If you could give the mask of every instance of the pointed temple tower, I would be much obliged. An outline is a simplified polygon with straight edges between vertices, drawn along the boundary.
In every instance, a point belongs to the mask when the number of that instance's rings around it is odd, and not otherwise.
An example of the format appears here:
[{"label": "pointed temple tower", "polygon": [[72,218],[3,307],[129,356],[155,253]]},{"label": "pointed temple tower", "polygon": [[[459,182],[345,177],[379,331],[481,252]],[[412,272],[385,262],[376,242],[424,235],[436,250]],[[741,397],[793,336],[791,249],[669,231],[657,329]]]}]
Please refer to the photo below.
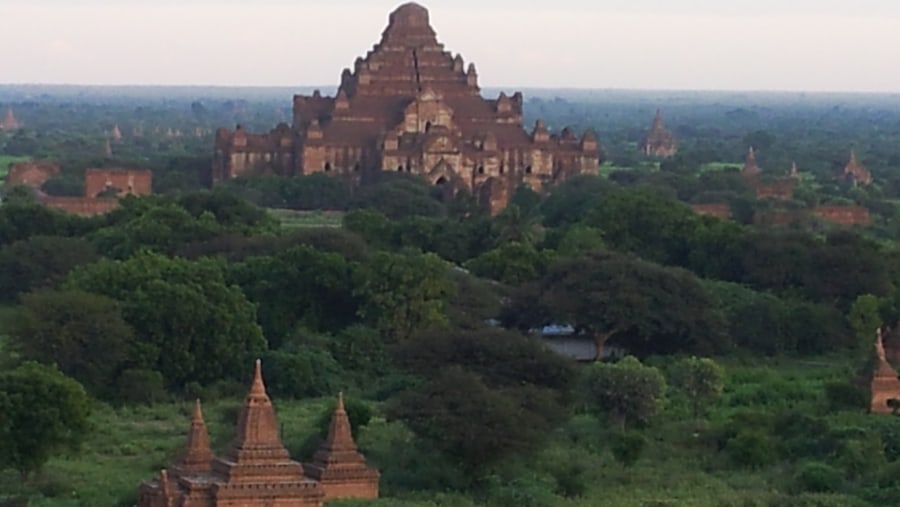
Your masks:
[{"label": "pointed temple tower", "polygon": [[327,438],[315,455],[312,463],[304,465],[304,470],[309,477],[320,482],[325,492],[325,500],[343,498],[362,498],[371,499],[378,498],[380,472],[366,464],[365,458],[358,451],[352,435],[348,416],[344,408],[343,397],[341,393],[332,417]]},{"label": "pointed temple tower", "polygon": [[888,406],[888,401],[892,399],[900,399],[900,380],[897,372],[888,361],[884,344],[884,338],[881,329],[879,329],[875,343],[874,363],[871,369],[869,381],[870,393],[870,413],[891,413],[893,409]]},{"label": "pointed temple tower", "polygon": [[18,130],[21,126],[20,122],[16,118],[11,108],[7,108],[6,114],[0,122],[0,131],[11,131]]},{"label": "pointed temple tower", "polygon": [[318,92],[293,98],[293,126],[282,124],[266,134],[252,134],[239,130],[217,130],[211,181],[218,182],[241,175],[264,172],[289,176],[322,172],[360,183],[382,171],[408,172],[455,192],[465,190],[478,197],[484,206],[494,210],[504,207],[511,191],[523,182],[539,192],[545,186],[582,173],[597,174],[601,150],[595,136],[588,134],[579,139],[572,131],[562,131],[557,135],[531,136],[523,127],[523,94],[501,94],[495,99],[482,98],[477,67],[444,49],[431,26],[429,12],[417,3],[407,3],[393,11],[379,43],[342,73],[335,97],[327,97]]},{"label": "pointed temple tower", "polygon": [[855,150],[851,150],[850,157],[848,163],[843,169],[839,178],[840,179],[855,186],[867,186],[871,184],[873,180],[871,174],[863,165],[859,163],[856,155]]},{"label": "pointed temple tower", "polygon": [[[325,497],[325,484],[305,476],[301,463],[291,460],[279,436],[279,427],[274,408],[263,383],[260,361],[257,361],[250,391],[246,397],[238,421],[236,435],[229,448],[223,456],[215,457],[210,448],[208,435],[199,401],[195,405],[184,457],[168,470],[163,470],[158,478],[142,483],[137,507],[321,507]],[[368,474],[354,473],[355,468],[345,466],[340,473],[328,475],[329,487],[340,496],[360,496],[370,494],[367,498],[377,497],[378,471],[367,468]],[[337,458],[323,461],[328,465],[348,463],[346,439],[338,431],[333,443]],[[369,489],[362,488],[363,478],[374,479],[374,483],[365,483]],[[342,423],[348,425],[344,411]],[[365,468],[364,459],[359,454],[359,459]],[[333,429],[342,425],[332,422]]]},{"label": "pointed temple tower", "polygon": [[640,146],[640,150],[644,155],[649,157],[666,158],[674,156],[677,152],[677,144],[673,135],[665,128],[661,111],[657,109],[651,130],[646,138]]},{"label": "pointed temple tower", "polygon": [[754,148],[750,147],[748,151],[742,171],[743,176],[748,179],[757,179],[762,171],[757,162]]}]

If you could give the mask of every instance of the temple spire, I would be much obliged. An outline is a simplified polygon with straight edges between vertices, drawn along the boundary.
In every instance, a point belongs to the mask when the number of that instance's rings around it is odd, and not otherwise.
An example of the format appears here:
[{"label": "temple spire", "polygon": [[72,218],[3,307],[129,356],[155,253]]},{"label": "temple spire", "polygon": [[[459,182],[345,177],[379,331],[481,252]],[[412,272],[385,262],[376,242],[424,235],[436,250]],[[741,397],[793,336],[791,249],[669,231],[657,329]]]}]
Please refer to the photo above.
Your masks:
[{"label": "temple spire", "polygon": [[252,382],[250,393],[251,396],[267,396],[265,386],[262,378],[261,367],[261,360],[256,358],[255,364],[253,381]]},{"label": "temple spire", "polygon": [[744,166],[742,172],[745,177],[753,177],[758,176],[761,171],[756,160],[755,151],[752,146],[748,149],[748,153],[746,157]]},{"label": "temple spire", "polygon": [[204,419],[200,400],[197,398],[194,405],[190,433],[188,434],[186,454],[179,465],[182,470],[193,472],[209,471],[210,469],[213,456],[210,446],[208,432]]},{"label": "temple spire", "polygon": [[258,358],[255,363],[253,378],[249,392],[245,399],[238,422],[236,435],[228,454],[229,458],[238,463],[253,463],[288,460],[288,452],[284,447],[279,435],[279,428],[274,408],[270,399],[267,394],[263,380],[261,366],[261,362]]},{"label": "temple spire", "polygon": [[352,432],[348,417],[344,405],[343,394],[339,392],[337,403],[330,422],[329,431],[326,441],[323,447],[331,451],[355,452],[357,448],[352,436]]}]

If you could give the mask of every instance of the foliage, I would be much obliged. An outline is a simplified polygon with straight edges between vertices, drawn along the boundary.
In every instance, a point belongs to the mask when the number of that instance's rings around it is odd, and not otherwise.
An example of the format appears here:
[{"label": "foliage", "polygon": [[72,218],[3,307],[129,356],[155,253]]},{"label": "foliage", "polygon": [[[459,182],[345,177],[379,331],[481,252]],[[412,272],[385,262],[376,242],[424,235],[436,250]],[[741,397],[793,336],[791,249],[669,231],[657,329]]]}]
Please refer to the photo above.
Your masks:
[{"label": "foliage", "polygon": [[535,389],[521,388],[518,393],[488,388],[478,374],[455,366],[441,370],[419,387],[405,392],[391,401],[386,410],[389,418],[401,421],[420,438],[470,471],[479,470],[507,456],[531,450],[545,438],[546,432],[551,429],[551,420],[546,418],[551,413],[541,410],[549,401],[543,393]]},{"label": "foliage", "polygon": [[662,374],[657,368],[643,365],[636,358],[629,356],[614,364],[594,363],[585,374],[584,396],[589,409],[596,413],[607,415],[613,423],[624,429],[626,425],[645,424],[660,410],[666,384]]},{"label": "foliage", "polygon": [[44,290],[23,295],[23,305],[16,316],[11,333],[14,343],[25,359],[57,366],[62,373],[77,380],[95,395],[108,397],[117,377],[129,360],[129,348],[132,344],[133,334],[131,327],[123,320],[119,304],[110,298],[77,290],[63,291]]},{"label": "foliage", "polygon": [[770,464],[775,461],[776,457],[775,450],[770,438],[765,434],[757,430],[747,430],[739,433],[728,441],[725,449],[733,464],[743,468],[757,469]]},{"label": "foliage", "polygon": [[721,317],[712,311],[709,296],[696,278],[687,271],[660,266],[612,252],[599,252],[585,258],[559,261],[550,266],[547,273],[536,285],[523,288],[507,308],[503,319],[506,324],[526,330],[554,323],[566,323],[574,326],[577,333],[582,333],[595,339],[598,358],[602,357],[602,346],[611,338],[617,338],[618,342],[634,353],[672,353],[682,351],[709,353],[725,348]]},{"label": "foliage", "polygon": [[363,300],[359,313],[365,320],[373,325],[386,337],[392,340],[405,340],[417,331],[446,324],[444,309],[452,289],[448,276],[446,263],[433,254],[393,254],[385,252],[376,252],[366,261],[358,273],[359,277],[354,295]]},{"label": "foliage", "polygon": [[859,345],[859,350],[870,352],[876,336],[876,331],[882,327],[882,321],[880,313],[881,301],[878,297],[870,294],[864,294],[857,297],[850,309],[848,318],[852,327]]},{"label": "foliage", "polygon": [[302,348],[295,351],[274,350],[266,352],[262,357],[265,367],[266,385],[272,395],[279,398],[299,398],[329,395],[336,391],[339,385],[342,372],[339,366],[331,356],[325,351],[313,348]]},{"label": "foliage", "polygon": [[496,248],[466,262],[465,267],[478,277],[486,278],[509,284],[516,284],[537,279],[543,273],[549,260],[549,256],[545,253],[537,250],[529,244],[514,242],[505,242]]},{"label": "foliage", "polygon": [[711,359],[705,358],[690,357],[678,361],[673,367],[671,384],[687,398],[690,404],[694,418],[699,417],[704,409],[721,398],[724,389],[725,373],[721,366]]},{"label": "foliage", "polygon": [[162,374],[170,388],[180,387],[191,381],[209,383],[245,370],[249,361],[265,348],[266,344],[256,320],[255,309],[239,289],[226,283],[222,264],[212,259],[193,261],[170,259],[154,253],[141,253],[125,261],[105,261],[78,268],[70,274],[69,287],[110,297],[120,302],[124,319],[134,329],[135,337],[130,348],[131,367],[156,370]]},{"label": "foliage", "polygon": [[0,373],[0,427],[0,461],[4,468],[14,468],[24,477],[42,467],[51,456],[78,447],[89,430],[90,402],[84,390],[77,382],[66,377],[53,368],[29,362],[13,370]]},{"label": "foliage", "polygon": [[[343,397],[343,401],[353,438],[358,439],[361,431],[369,424],[373,416],[373,409],[367,404],[354,398]],[[323,439],[327,437],[335,408],[334,404],[328,404],[321,412],[316,422],[319,437]]]},{"label": "foliage", "polygon": [[610,448],[615,458],[619,463],[627,468],[632,467],[637,462],[648,442],[646,437],[642,434],[634,431],[623,431],[615,434],[611,443]]},{"label": "foliage", "polygon": [[59,285],[73,268],[85,264],[89,264],[99,259],[94,247],[84,239],[48,236],[32,236],[0,248],[0,300],[13,301],[18,295],[33,289],[44,288],[53,288]]}]

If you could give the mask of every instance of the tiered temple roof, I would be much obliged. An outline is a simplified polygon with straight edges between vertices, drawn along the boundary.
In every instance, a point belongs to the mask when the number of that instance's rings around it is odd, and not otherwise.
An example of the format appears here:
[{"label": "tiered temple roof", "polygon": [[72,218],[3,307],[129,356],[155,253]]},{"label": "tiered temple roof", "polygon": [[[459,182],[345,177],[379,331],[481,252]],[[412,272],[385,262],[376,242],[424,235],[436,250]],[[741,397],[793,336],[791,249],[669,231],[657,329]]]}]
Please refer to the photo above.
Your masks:
[{"label": "tiered temple roof", "polygon": [[416,3],[407,3],[393,11],[380,40],[367,54],[342,72],[336,96],[327,98],[317,91],[310,96],[293,97],[293,126],[283,124],[266,134],[250,134],[240,127],[233,131],[219,129],[211,178],[215,182],[249,173],[265,172],[286,175],[326,172],[358,182],[379,171],[397,171],[419,175],[434,184],[449,184],[454,191],[464,189],[490,203],[503,206],[510,189],[523,182],[536,189],[576,174],[597,172],[600,150],[596,137],[590,132],[579,138],[567,128],[554,135],[540,122],[531,132],[523,129],[523,94],[501,94],[495,99],[482,98],[475,65],[444,49],[431,26],[428,10]]}]

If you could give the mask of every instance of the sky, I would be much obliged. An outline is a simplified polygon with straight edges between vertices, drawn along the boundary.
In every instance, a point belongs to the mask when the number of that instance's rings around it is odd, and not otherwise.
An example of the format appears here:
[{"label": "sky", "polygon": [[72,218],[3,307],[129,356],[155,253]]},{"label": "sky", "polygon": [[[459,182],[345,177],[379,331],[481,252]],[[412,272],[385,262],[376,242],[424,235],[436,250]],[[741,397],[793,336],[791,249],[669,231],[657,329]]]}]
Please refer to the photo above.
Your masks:
[{"label": "sky", "polygon": [[[451,51],[476,64],[482,86],[509,88],[586,88],[611,89],[842,91],[900,93],[900,0],[423,0],[440,41]],[[0,0],[0,83],[273,86],[336,85],[341,72],[379,40],[389,14],[401,1],[371,0]]]}]

